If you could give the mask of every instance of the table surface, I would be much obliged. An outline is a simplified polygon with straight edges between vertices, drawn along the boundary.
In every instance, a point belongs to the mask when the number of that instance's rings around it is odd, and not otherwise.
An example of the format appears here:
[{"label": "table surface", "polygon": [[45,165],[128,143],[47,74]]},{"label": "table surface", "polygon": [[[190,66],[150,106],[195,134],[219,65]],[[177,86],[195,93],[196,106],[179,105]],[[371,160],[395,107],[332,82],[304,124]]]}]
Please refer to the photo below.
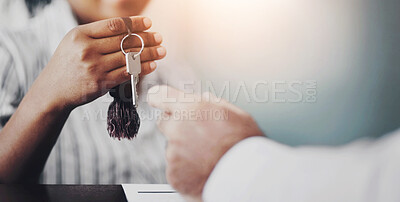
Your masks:
[{"label": "table surface", "polygon": [[100,202],[126,202],[127,200],[121,185],[4,185],[0,184],[0,201],[11,202],[40,202],[78,202],[82,201],[89,202],[93,201]]}]

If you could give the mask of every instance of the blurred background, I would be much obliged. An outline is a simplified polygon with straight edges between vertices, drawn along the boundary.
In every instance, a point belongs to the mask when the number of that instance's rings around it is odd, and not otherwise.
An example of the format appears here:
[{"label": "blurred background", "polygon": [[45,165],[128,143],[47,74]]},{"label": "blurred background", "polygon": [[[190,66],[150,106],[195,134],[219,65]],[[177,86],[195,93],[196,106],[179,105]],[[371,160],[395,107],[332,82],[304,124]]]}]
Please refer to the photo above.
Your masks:
[{"label": "blurred background", "polygon": [[[271,138],[290,145],[318,144],[339,145],[363,136],[376,137],[400,127],[400,11],[400,1],[396,0],[253,0],[152,0],[144,14],[153,20],[153,30],[162,33],[168,52],[168,57],[160,63],[160,69],[164,63],[190,66],[202,81],[203,88],[206,82],[211,82],[217,94],[221,94],[225,84],[229,83],[229,93],[222,96],[252,114],[265,133]],[[19,26],[29,15],[23,9],[23,0],[2,0],[1,6],[0,23],[9,26]],[[249,94],[268,94],[268,101],[258,101],[248,99],[244,89],[235,97],[235,92],[243,83]],[[307,84],[310,80],[315,84],[315,94],[311,102],[307,101]],[[292,83],[302,94],[301,100],[289,101],[289,99],[298,96],[290,88]],[[262,83],[257,90],[253,92],[255,85]],[[277,96],[276,89],[280,92]]]}]

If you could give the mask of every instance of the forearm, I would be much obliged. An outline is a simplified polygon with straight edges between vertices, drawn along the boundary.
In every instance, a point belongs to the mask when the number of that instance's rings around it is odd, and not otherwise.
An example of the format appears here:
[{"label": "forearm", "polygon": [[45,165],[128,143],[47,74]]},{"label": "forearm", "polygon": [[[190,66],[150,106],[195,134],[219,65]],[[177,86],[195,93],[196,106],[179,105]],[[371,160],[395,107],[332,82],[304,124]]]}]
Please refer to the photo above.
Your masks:
[{"label": "forearm", "polygon": [[71,110],[55,102],[54,99],[48,97],[44,93],[40,93],[33,87],[24,98],[16,111],[7,123],[0,133],[0,183],[32,182],[36,182],[42,170],[49,154],[56,141],[63,126]]}]

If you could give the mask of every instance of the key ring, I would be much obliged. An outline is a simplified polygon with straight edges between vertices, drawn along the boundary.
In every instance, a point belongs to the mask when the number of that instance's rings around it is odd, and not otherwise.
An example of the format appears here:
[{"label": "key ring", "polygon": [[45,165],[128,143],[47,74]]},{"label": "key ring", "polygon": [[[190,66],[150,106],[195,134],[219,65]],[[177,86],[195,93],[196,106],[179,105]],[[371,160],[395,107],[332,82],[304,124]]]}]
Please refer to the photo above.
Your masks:
[{"label": "key ring", "polygon": [[128,54],[124,51],[123,44],[124,40],[130,36],[135,36],[139,38],[141,42],[142,46],[141,44],[141,49],[138,53],[134,55],[134,59],[135,58],[141,54],[144,48],[144,42],[141,36],[137,34],[133,33],[130,33],[126,35],[122,40],[120,46],[121,50],[124,54],[124,55]]}]

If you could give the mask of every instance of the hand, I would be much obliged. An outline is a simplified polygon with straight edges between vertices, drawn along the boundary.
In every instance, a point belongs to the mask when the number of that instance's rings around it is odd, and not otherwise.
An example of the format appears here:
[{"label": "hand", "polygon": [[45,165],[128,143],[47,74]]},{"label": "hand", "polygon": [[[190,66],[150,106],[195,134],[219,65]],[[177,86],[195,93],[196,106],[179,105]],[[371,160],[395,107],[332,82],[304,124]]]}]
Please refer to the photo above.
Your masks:
[{"label": "hand", "polygon": [[167,166],[166,174],[168,182],[178,191],[190,200],[201,200],[201,196],[203,188],[209,176],[217,163],[224,154],[226,152],[238,142],[248,137],[255,136],[262,136],[263,134],[251,116],[247,113],[233,105],[208,93],[202,95],[186,94],[173,88],[165,86],[155,86],[148,91],[148,101],[151,106],[164,110],[164,114],[159,123],[159,130],[167,137],[168,145],[166,152]]},{"label": "hand", "polygon": [[[55,105],[62,108],[74,108],[89,102],[105,94],[110,89],[130,79],[130,77],[126,70],[124,54],[120,51],[120,43],[123,37],[128,33],[122,19],[118,18],[113,18],[79,26],[70,31],[61,42],[48,64],[41,73],[33,85],[30,94],[39,97],[52,105]],[[131,17],[133,25],[133,32],[137,33],[144,39],[145,49],[141,55],[142,69],[142,76],[151,72],[157,67],[155,61],[163,58],[166,54],[165,48],[160,45],[162,41],[161,34],[149,32],[143,32],[151,27],[151,23],[150,19],[143,17]],[[140,40],[133,36],[126,39],[124,43],[125,51],[139,51],[141,46]]]}]

